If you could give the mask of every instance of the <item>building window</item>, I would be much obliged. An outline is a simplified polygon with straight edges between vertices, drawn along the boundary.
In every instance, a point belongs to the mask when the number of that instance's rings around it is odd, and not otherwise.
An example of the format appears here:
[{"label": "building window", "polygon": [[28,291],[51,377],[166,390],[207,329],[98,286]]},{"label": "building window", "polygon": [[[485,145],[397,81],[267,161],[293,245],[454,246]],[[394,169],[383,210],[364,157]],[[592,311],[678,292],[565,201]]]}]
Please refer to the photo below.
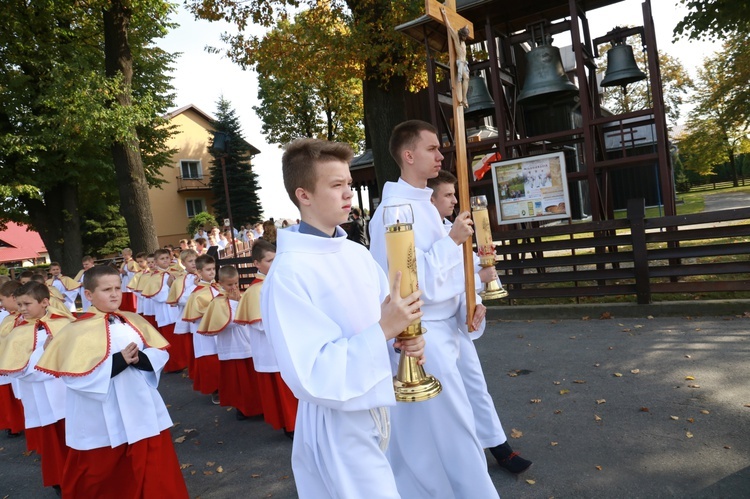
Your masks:
[{"label": "building window", "polygon": [[201,161],[185,160],[180,161],[181,171],[181,178],[186,179],[198,179],[202,178]]},{"label": "building window", "polygon": [[204,206],[204,199],[187,199],[186,204],[187,214],[188,218],[192,218],[199,213],[205,211]]}]

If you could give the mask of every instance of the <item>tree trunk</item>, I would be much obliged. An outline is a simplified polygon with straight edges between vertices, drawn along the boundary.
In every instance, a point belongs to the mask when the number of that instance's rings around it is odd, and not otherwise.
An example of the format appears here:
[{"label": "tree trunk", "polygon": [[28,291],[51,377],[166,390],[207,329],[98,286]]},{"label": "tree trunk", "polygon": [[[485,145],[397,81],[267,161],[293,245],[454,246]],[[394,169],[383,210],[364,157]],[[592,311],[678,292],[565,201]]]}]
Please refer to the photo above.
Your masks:
[{"label": "tree trunk", "polygon": [[[159,246],[148,195],[148,188],[136,130],[130,130],[130,139],[122,142],[114,142],[111,147],[120,197],[120,211],[126,221],[132,248],[134,252],[155,250]],[[128,107],[132,106],[131,89],[133,70],[133,60],[128,39],[128,31],[132,12],[121,0],[112,0],[109,9],[103,12],[105,48],[105,63],[106,73],[109,78],[122,74],[122,88],[113,105]]]},{"label": "tree trunk", "polygon": [[[399,167],[391,156],[388,148],[391,133],[394,128],[406,119],[405,108],[406,79],[402,76],[394,76],[386,83],[374,75],[366,78],[363,84],[364,93],[363,97],[365,110],[365,124],[368,136],[371,141],[371,146],[378,188],[377,196],[372,192],[371,197],[379,197],[386,181],[396,181],[400,175]],[[373,68],[372,73],[377,72]]]},{"label": "tree trunk", "polygon": [[81,262],[83,255],[80,216],[78,210],[78,197],[77,186],[69,183],[62,183],[43,193],[43,202],[39,201],[28,204],[31,223],[33,228],[38,231],[48,251],[51,260],[60,263],[64,274],[73,277],[81,268]]},{"label": "tree trunk", "polygon": [[738,169],[736,163],[736,159],[733,148],[730,148],[729,153],[729,158],[730,168],[732,173],[733,183],[733,187],[739,187]]}]

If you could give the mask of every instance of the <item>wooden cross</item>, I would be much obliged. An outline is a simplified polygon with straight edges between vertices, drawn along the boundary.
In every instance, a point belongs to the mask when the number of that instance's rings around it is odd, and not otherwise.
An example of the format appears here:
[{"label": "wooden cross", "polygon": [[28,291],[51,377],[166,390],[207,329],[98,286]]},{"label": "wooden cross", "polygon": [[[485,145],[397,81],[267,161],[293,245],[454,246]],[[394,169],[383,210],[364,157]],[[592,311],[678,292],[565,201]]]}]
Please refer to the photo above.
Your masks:
[{"label": "wooden cross", "polygon": [[[459,100],[459,96],[463,94],[462,86],[458,79],[457,62],[457,48],[450,30],[456,31],[466,26],[469,32],[468,41],[474,38],[473,24],[456,12],[455,0],[447,0],[442,4],[436,0],[425,0],[425,7],[426,15],[445,26],[447,21],[450,68],[450,78],[452,89],[454,132],[456,163],[456,176],[458,180],[458,199],[460,211],[470,211],[469,187],[464,116],[464,107]],[[468,238],[463,247],[464,266],[467,310],[467,324],[470,331],[472,330],[471,324],[476,306],[476,292],[475,288],[472,238]]]}]

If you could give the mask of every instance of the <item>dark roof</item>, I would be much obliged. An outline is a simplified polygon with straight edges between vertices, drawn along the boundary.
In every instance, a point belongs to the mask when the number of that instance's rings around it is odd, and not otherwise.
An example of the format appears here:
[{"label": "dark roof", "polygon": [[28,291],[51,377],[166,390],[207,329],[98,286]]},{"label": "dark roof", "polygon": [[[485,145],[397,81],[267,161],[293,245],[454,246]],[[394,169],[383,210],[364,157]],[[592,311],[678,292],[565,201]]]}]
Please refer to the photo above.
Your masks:
[{"label": "dark roof", "polygon": [[350,164],[350,170],[355,170],[370,167],[372,167],[374,164],[373,154],[371,149],[367,149],[364,153],[360,155],[353,158]]},{"label": "dark roof", "polygon": [[[483,29],[480,29],[488,16],[492,25],[501,27],[503,32],[510,33],[524,30],[527,25],[545,19],[551,22],[569,16],[569,0],[529,0],[525,1],[509,0],[456,0],[456,6],[457,12],[467,19],[475,24],[475,36],[478,40],[483,39]],[[443,25],[424,15],[414,20],[400,25],[394,28],[422,43],[427,36],[431,48],[442,52],[447,51],[447,34]],[[581,0],[579,3],[582,10],[588,11],[625,1],[623,0]]]}]

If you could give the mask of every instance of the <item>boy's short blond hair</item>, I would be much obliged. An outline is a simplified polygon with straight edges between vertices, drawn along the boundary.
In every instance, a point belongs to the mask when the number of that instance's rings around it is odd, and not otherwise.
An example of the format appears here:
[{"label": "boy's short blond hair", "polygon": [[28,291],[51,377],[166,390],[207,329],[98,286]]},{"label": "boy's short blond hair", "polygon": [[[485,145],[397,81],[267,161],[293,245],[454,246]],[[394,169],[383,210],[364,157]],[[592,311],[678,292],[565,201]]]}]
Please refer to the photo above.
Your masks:
[{"label": "boy's short blond hair", "polygon": [[350,163],[353,156],[353,151],[349,144],[310,138],[301,138],[293,141],[286,146],[282,159],[282,171],[285,188],[292,202],[299,208],[299,203],[296,196],[296,189],[301,188],[309,192],[314,192],[317,176],[317,171],[316,167],[318,162],[335,160]]},{"label": "boy's short blond hair", "polygon": [[186,249],[181,251],[179,255],[180,261],[184,261],[188,258],[192,256],[197,258],[198,254],[195,250],[191,249]]}]

